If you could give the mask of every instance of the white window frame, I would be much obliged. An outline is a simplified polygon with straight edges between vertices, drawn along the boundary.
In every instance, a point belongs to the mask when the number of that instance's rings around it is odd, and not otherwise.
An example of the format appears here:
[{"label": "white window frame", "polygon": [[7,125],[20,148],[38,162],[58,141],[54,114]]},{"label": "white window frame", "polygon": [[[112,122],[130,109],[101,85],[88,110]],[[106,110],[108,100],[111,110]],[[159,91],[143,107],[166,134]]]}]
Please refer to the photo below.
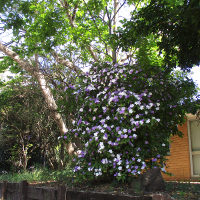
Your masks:
[{"label": "white window frame", "polygon": [[199,178],[200,176],[200,175],[194,175],[193,165],[192,150],[191,137],[191,133],[190,122],[192,121],[196,121],[196,116],[191,114],[187,114],[186,117],[187,115],[187,126],[188,138],[189,148],[190,162],[191,174],[191,178]]}]

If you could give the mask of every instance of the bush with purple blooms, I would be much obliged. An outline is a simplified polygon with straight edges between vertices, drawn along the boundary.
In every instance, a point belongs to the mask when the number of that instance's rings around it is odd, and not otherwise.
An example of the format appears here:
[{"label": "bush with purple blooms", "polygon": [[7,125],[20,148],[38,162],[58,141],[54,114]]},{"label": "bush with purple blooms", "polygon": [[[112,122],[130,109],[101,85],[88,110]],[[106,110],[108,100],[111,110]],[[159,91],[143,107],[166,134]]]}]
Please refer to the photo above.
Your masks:
[{"label": "bush with purple blooms", "polygon": [[82,178],[90,179],[102,177],[112,177],[123,181],[129,176],[138,176],[149,168],[156,167],[164,168],[165,158],[169,149],[169,137],[173,134],[180,134],[177,128],[177,124],[183,123],[185,113],[192,103],[192,97],[195,91],[195,87],[192,81],[185,81],[185,78],[170,74],[159,67],[150,67],[145,70],[136,65],[113,65],[109,63],[95,64],[87,75],[79,79],[79,84],[75,86],[73,94],[77,96],[77,101],[82,100],[75,119],[73,129],[69,131],[70,140],[77,136],[82,143],[82,149],[78,150],[77,155],[74,159],[74,171],[76,175]]}]

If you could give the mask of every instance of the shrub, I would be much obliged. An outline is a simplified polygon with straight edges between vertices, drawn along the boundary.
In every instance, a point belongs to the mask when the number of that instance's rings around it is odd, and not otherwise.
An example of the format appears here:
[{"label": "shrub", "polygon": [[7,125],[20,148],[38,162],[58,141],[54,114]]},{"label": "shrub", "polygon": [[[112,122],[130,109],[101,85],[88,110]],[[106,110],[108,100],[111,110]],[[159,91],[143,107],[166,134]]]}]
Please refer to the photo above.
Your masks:
[{"label": "shrub", "polygon": [[195,91],[195,87],[192,81],[187,80],[179,74],[166,72],[160,67],[154,66],[144,69],[136,65],[113,65],[109,63],[102,64],[96,64],[91,68],[90,72],[80,79],[78,84],[73,87],[73,92],[77,97],[77,104],[80,105],[74,122],[74,126],[64,138],[68,140],[79,138],[83,146],[78,152],[78,154],[74,159],[74,171],[78,177],[89,179],[104,177],[112,177],[123,181],[129,176],[138,176],[149,168],[156,167],[163,167],[166,161],[165,157],[169,149],[169,137],[173,134],[180,134],[176,125],[183,123],[185,113],[192,103],[192,97]]}]

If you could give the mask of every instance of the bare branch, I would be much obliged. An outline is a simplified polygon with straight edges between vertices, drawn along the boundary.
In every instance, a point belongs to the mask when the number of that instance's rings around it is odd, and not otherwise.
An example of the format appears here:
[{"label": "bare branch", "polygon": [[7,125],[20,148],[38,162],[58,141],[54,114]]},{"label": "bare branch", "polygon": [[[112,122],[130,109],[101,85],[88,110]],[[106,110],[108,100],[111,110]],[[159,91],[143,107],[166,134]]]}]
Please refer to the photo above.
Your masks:
[{"label": "bare branch", "polygon": [[66,66],[72,70],[76,71],[75,72],[83,74],[84,72],[78,67],[73,63],[69,61],[67,61],[62,57],[59,55],[54,51],[53,50],[52,54],[56,61],[60,64]]},{"label": "bare branch", "polygon": [[122,7],[123,7],[126,2],[126,0],[124,0],[124,1],[121,5],[117,10],[118,11],[114,12],[114,14],[111,20],[112,22],[116,17],[116,16],[119,12]]},{"label": "bare branch", "polygon": [[112,33],[112,28],[111,15],[110,17],[109,12],[107,6],[106,7],[106,12],[108,20],[109,32],[110,36]]}]

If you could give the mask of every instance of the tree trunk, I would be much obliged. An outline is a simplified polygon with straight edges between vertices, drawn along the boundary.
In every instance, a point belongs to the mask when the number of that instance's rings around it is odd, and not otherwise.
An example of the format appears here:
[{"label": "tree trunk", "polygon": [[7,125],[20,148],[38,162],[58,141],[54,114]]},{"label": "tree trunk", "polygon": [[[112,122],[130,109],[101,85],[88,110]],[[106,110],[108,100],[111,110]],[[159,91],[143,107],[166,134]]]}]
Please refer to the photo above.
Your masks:
[{"label": "tree trunk", "polygon": [[[38,81],[39,85],[48,107],[52,113],[52,116],[59,128],[61,135],[65,134],[68,131],[65,124],[63,119],[61,115],[57,110],[57,105],[54,99],[53,95],[49,86],[48,85],[44,75],[39,69],[39,68],[36,63],[34,67],[33,64],[23,59],[21,59],[19,55],[4,45],[0,42],[0,51],[1,51],[8,56],[18,63],[20,67],[26,71]],[[70,155],[73,153],[74,149],[72,144],[69,144],[67,148],[67,150]]]}]

